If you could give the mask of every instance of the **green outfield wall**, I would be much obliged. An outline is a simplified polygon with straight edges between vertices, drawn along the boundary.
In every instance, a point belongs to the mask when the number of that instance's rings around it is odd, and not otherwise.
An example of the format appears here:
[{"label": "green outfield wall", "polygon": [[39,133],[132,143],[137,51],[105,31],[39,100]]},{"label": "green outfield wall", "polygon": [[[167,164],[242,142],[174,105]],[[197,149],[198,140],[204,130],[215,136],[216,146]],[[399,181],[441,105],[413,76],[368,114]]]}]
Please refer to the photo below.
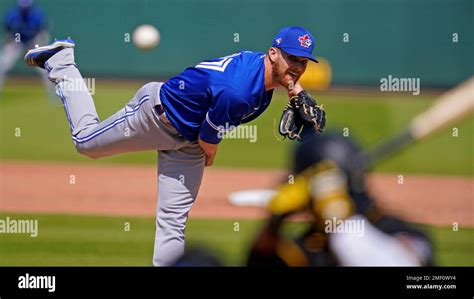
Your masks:
[{"label": "green outfield wall", "polygon": [[[421,86],[449,87],[472,75],[474,67],[473,33],[473,0],[308,0],[304,1],[258,0],[95,0],[38,0],[37,4],[48,13],[52,37],[63,38],[69,36],[77,42],[76,56],[79,67],[85,76],[139,77],[166,78],[202,60],[226,55],[242,49],[265,51],[279,28],[290,24],[307,27],[316,37],[316,54],[330,60],[333,70],[333,83],[338,84],[365,85],[380,85],[380,78],[389,76],[421,78]],[[135,27],[143,23],[151,23],[161,31],[161,43],[154,51],[144,53],[126,41]],[[1,0],[0,11],[2,15],[15,1]],[[19,63],[15,68],[16,73],[30,72]]]}]

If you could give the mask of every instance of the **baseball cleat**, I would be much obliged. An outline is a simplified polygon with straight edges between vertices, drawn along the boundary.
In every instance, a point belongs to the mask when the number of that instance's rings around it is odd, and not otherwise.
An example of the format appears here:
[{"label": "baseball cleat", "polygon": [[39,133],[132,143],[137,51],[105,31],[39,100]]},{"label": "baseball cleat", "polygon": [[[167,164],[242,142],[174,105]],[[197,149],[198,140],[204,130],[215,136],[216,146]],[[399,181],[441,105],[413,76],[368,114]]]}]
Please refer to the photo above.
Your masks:
[{"label": "baseball cleat", "polygon": [[70,39],[66,39],[64,40],[59,40],[49,45],[41,47],[36,46],[32,49],[27,52],[24,58],[25,62],[30,66],[35,66],[45,69],[44,65],[47,60],[57,53],[63,49],[67,48],[71,48],[75,47],[74,41]]}]

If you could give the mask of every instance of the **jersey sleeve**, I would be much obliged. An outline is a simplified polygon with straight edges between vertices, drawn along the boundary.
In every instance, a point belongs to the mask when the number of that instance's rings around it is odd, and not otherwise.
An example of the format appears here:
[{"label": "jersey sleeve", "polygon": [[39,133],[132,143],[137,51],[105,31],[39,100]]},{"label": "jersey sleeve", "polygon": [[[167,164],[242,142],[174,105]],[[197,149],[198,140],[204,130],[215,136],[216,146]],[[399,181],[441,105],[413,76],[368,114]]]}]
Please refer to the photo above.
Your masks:
[{"label": "jersey sleeve", "polygon": [[240,96],[236,90],[231,87],[225,86],[213,86],[211,90],[213,98],[213,103],[206,114],[205,119],[201,125],[199,135],[202,140],[208,143],[217,144],[221,141],[226,131],[230,131],[241,124],[243,117],[248,114],[251,108],[249,103],[241,96]]}]

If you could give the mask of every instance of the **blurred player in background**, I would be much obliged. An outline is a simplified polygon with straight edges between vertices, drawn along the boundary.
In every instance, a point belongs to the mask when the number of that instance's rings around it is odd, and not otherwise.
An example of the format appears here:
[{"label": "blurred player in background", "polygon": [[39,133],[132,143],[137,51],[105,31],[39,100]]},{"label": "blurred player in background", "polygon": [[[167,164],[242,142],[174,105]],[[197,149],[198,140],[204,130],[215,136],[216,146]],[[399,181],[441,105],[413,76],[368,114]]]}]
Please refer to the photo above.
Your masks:
[{"label": "blurred player in background", "polygon": [[[248,261],[248,266],[427,266],[432,264],[432,253],[431,244],[426,235],[399,219],[384,214],[379,211],[365,188],[365,174],[361,171],[356,170],[359,148],[347,138],[332,134],[314,135],[297,148],[294,159],[294,172],[296,176],[292,182],[281,186],[269,205],[270,219],[252,247]],[[281,228],[285,219],[289,216],[301,211],[309,211],[313,218],[310,229],[295,240],[290,240],[281,236]]]},{"label": "blurred player in background", "polygon": [[[3,45],[0,51],[0,93],[1,95],[6,74],[13,68],[18,58],[23,56],[27,49],[32,48],[38,44],[47,44],[49,41],[49,36],[47,30],[47,20],[45,15],[40,9],[36,7],[33,0],[17,0],[16,6],[8,10],[4,16],[3,25],[6,35]],[[50,82],[47,75],[47,71],[37,68],[40,74],[48,93],[50,99],[56,99],[54,88],[54,84]]]}]

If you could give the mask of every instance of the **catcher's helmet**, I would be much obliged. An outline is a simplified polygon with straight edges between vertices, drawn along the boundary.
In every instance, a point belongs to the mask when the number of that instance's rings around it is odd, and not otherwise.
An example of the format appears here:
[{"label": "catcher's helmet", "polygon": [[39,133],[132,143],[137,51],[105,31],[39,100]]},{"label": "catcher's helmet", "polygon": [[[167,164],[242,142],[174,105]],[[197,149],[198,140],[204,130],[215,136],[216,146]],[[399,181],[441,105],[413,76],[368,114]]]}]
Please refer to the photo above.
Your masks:
[{"label": "catcher's helmet", "polygon": [[361,193],[365,191],[364,182],[364,174],[360,167],[360,156],[361,150],[357,143],[353,140],[347,137],[343,137],[339,134],[328,132],[322,134],[309,136],[296,148],[294,156],[294,171],[297,175],[310,167],[316,165],[322,161],[330,161],[337,165],[337,167],[343,171],[347,177],[348,182],[349,193]]}]

